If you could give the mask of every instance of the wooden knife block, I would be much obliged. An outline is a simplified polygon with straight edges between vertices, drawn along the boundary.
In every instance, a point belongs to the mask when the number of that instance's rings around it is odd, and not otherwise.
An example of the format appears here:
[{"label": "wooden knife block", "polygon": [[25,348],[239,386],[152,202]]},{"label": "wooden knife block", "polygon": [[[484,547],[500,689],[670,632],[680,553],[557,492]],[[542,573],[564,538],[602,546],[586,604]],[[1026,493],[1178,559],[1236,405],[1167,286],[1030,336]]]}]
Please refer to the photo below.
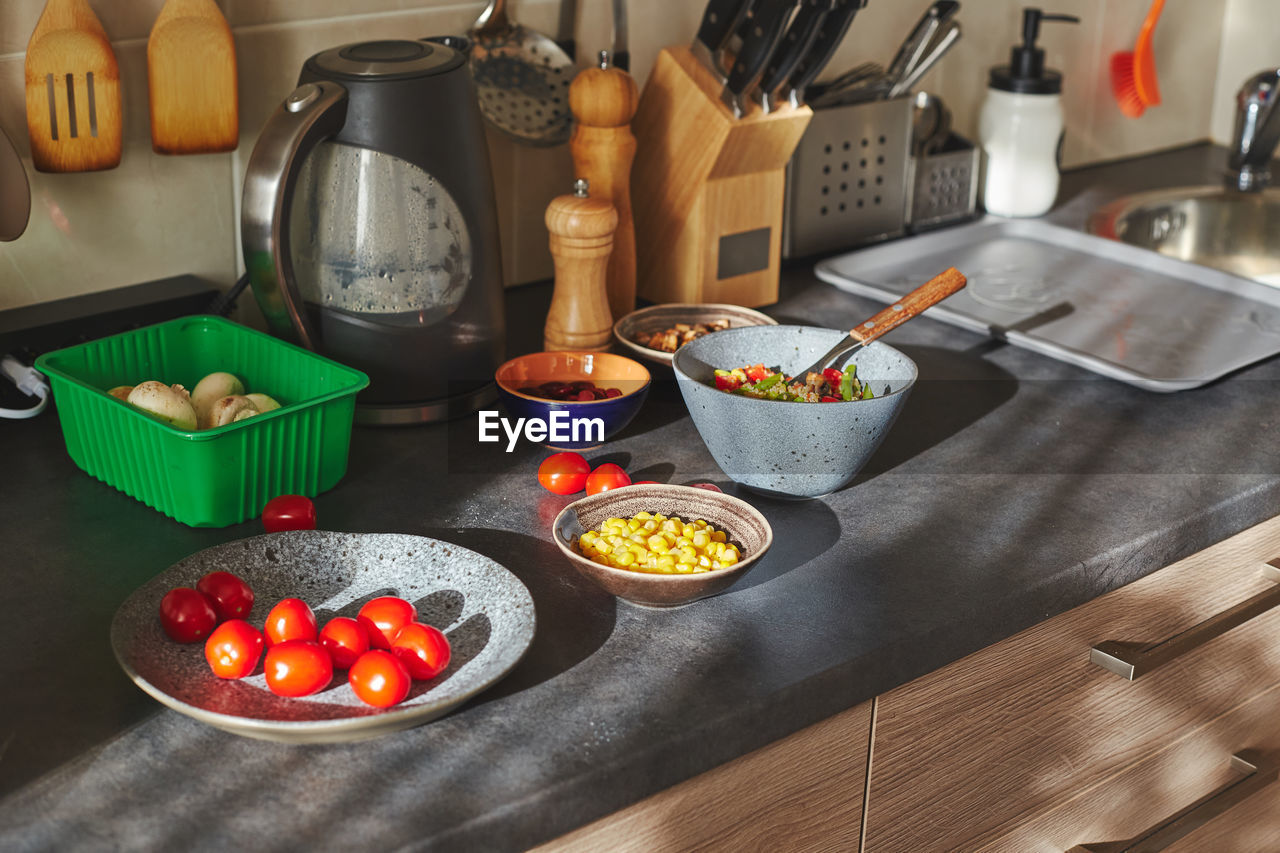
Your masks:
[{"label": "wooden knife block", "polygon": [[683,46],[663,48],[643,90],[632,127],[638,146],[632,173],[632,203],[637,245],[637,293],[652,302],[728,303],[751,307],[777,302],[786,166],[812,115],[810,108],[785,106],[767,115],[753,102],[740,119],[720,100],[720,82]]}]

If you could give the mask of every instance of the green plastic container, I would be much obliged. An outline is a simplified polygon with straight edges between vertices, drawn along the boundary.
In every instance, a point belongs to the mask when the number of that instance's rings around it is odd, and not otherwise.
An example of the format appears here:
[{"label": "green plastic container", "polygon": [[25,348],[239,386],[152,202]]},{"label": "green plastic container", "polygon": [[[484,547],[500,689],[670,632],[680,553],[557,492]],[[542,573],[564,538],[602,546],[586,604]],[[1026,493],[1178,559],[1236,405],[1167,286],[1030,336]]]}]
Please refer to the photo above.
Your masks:
[{"label": "green plastic container", "polygon": [[[257,516],[270,499],[283,493],[313,496],[333,487],[346,472],[356,396],[369,382],[365,374],[268,335],[218,317],[193,315],[41,355],[35,366],[49,377],[69,456],[82,470],[181,523],[197,527],[224,527]],[[281,403],[282,408],[218,428],[190,432],[177,429],[107,394],[107,389],[153,379],[191,389],[207,374],[227,370],[242,379],[248,391],[266,393]]]}]

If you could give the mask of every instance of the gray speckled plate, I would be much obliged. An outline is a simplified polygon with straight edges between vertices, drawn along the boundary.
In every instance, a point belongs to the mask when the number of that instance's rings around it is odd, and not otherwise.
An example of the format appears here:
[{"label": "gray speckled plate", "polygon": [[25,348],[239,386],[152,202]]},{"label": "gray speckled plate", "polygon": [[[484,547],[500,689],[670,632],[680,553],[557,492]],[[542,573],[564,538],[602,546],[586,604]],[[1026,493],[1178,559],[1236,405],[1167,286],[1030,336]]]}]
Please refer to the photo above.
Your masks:
[{"label": "gray speckled plate", "polygon": [[[249,737],[297,743],[358,740],[423,724],[444,714],[501,679],[520,660],[532,641],[535,627],[534,603],[526,587],[499,563],[465,548],[425,537],[400,534],[355,534],[320,531],[298,531],[252,537],[203,550],[170,567],[134,592],[118,609],[111,626],[111,645],[123,669],[143,690],[173,709],[221,729]],[[354,694],[340,669],[329,687],[309,697],[294,699],[276,696],[267,689],[260,665],[253,676],[236,681],[219,679],[207,668],[202,643],[178,644],[168,639],[159,624],[158,609],[163,595],[174,586],[194,586],[203,574],[217,569],[232,571],[253,588],[256,600],[249,621],[260,629],[270,608],[283,597],[299,597],[311,605],[321,626],[334,615],[355,616],[363,602],[380,595],[398,595],[416,604],[420,619],[445,631],[453,652],[449,667],[433,680],[414,683],[408,699],[386,711],[363,704]]]}]

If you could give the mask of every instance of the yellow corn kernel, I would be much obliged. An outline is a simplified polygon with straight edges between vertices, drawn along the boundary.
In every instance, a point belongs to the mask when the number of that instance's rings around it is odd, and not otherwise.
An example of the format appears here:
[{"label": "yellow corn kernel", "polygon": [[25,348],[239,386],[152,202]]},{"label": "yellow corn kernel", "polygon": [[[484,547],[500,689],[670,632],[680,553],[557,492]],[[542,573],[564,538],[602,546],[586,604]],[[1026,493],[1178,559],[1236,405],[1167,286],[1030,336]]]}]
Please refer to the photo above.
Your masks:
[{"label": "yellow corn kernel", "polygon": [[651,519],[644,522],[642,528],[645,532],[654,533],[658,528],[658,523]]},{"label": "yellow corn kernel", "polygon": [[704,520],[698,519],[691,523],[697,528],[700,529],[704,529],[708,527],[708,523]]},{"label": "yellow corn kernel", "polygon": [[607,557],[601,554],[595,554],[590,559],[594,562],[607,566],[609,563]]},{"label": "yellow corn kernel", "polygon": [[703,530],[699,530],[692,536],[692,545],[698,549],[703,549],[709,544],[711,540],[709,535]]},{"label": "yellow corn kernel", "polygon": [[660,567],[669,569],[674,567],[676,563],[675,557],[669,554],[663,554],[657,558],[657,565]]},{"label": "yellow corn kernel", "polygon": [[630,541],[635,542],[642,545],[647,543],[647,538],[642,532],[633,532],[628,537]]},{"label": "yellow corn kernel", "polygon": [[683,558],[687,558],[694,561],[698,555],[696,550],[691,546],[687,545],[685,546],[681,546],[678,550],[679,555]]},{"label": "yellow corn kernel", "polygon": [[727,537],[723,530],[714,530],[711,534],[712,540],[718,542],[727,542]]},{"label": "yellow corn kernel", "polygon": [[631,567],[636,561],[636,555],[629,551],[625,551],[617,556],[617,563],[623,567]]},{"label": "yellow corn kernel", "polygon": [[677,537],[672,533],[669,532],[661,534],[663,538],[667,543],[669,548],[677,547],[676,546]]},{"label": "yellow corn kernel", "polygon": [[697,566],[708,569],[711,567],[711,562],[709,558],[704,555],[699,555],[697,562]]},{"label": "yellow corn kernel", "polygon": [[633,519],[641,521],[648,520],[654,517],[652,514],[646,511],[642,511],[637,513],[633,516]]},{"label": "yellow corn kernel", "polygon": [[696,564],[689,562],[678,561],[674,569],[675,573],[685,574],[694,573],[696,570]]},{"label": "yellow corn kernel", "polygon": [[739,556],[736,550],[726,550],[719,558],[718,562],[724,567],[735,565],[739,560]]},{"label": "yellow corn kernel", "polygon": [[660,534],[654,534],[648,538],[647,543],[648,548],[652,551],[662,554],[666,553],[669,549],[668,543]]}]

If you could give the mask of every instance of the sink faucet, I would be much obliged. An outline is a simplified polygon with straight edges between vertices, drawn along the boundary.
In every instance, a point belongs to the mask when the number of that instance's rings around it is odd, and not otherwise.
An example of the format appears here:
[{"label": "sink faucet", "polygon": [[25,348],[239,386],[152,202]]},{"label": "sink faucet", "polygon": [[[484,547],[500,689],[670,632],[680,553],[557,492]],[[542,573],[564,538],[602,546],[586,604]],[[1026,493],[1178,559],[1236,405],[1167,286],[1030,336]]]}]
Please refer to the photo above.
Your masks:
[{"label": "sink faucet", "polygon": [[1229,187],[1244,192],[1261,191],[1270,181],[1269,162],[1280,139],[1280,110],[1276,109],[1276,103],[1280,98],[1280,69],[1269,69],[1258,73],[1245,82],[1237,94],[1237,111],[1233,144],[1226,179]]}]

